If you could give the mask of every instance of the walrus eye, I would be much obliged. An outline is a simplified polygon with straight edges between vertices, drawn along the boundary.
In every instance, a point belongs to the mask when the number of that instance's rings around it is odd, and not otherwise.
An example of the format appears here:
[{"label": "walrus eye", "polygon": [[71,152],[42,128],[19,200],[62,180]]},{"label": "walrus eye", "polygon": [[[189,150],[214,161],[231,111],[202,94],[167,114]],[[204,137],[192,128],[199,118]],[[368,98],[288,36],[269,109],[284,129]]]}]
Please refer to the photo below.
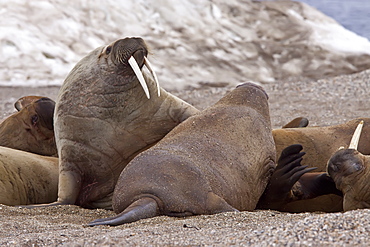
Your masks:
[{"label": "walrus eye", "polygon": [[107,54],[105,55],[109,55],[111,51],[112,47],[110,46],[109,45],[106,49],[105,53]]},{"label": "walrus eye", "polygon": [[37,115],[33,115],[31,118],[31,121],[32,125],[36,125],[36,124],[38,121],[38,116]]}]

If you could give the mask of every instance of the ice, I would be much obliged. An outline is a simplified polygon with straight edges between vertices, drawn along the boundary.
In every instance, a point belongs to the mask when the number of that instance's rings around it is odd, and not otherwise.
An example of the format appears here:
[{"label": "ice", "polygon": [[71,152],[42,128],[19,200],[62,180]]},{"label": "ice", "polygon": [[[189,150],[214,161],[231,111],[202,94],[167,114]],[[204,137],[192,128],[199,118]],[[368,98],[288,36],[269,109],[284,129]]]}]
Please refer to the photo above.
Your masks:
[{"label": "ice", "polygon": [[[137,1],[95,0],[66,1],[58,0],[13,0],[0,2],[0,85],[13,86],[32,86],[61,85],[68,73],[81,58],[97,47],[108,44],[117,39],[129,36],[142,36],[152,50],[150,59],[162,85],[168,89],[180,89],[186,86],[197,86],[199,81],[213,82],[226,81],[234,85],[249,79],[266,83],[270,83],[290,75],[317,76],[339,73],[351,73],[364,68],[369,58],[360,59],[364,64],[353,64],[358,61],[354,58],[352,63],[337,58],[348,56],[364,56],[370,54],[370,41],[347,30],[330,18],[308,6],[293,2],[266,2],[235,0],[224,1],[220,0],[185,0],[181,1],[169,0],[141,0]],[[318,55],[314,47],[322,47],[323,51]]]}]

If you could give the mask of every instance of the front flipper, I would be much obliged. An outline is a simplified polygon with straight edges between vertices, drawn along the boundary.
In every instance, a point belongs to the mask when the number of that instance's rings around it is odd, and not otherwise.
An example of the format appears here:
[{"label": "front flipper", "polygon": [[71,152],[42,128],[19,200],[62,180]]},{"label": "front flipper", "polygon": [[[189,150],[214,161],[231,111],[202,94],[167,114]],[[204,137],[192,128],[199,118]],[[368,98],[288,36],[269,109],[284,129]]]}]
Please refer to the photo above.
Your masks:
[{"label": "front flipper", "polygon": [[79,173],[71,171],[60,171],[59,175],[58,186],[58,201],[47,204],[22,205],[21,205],[17,207],[26,208],[31,208],[29,209],[35,208],[55,206],[64,205],[71,205],[76,204],[77,199],[79,195],[81,186],[81,177]]},{"label": "front flipper", "polygon": [[307,168],[307,166],[302,166],[300,162],[302,161],[302,157],[305,153],[300,151],[304,148],[299,144],[295,144],[290,146],[289,146],[283,150],[279,159],[278,164],[274,172],[271,177],[269,182],[266,188],[257,205],[257,209],[273,209],[277,210],[287,203],[293,200],[293,196],[292,189],[296,182],[300,179],[302,175],[306,173],[316,169],[317,168]]},{"label": "front flipper", "polygon": [[292,190],[295,200],[300,200],[316,198],[316,197],[324,195],[333,194],[340,196],[343,196],[342,192],[336,188],[336,186],[333,180],[327,173],[323,172],[313,173],[304,174],[299,180]]},{"label": "front flipper", "polygon": [[25,205],[19,205],[16,207],[22,208],[26,208],[31,209],[35,208],[48,207],[64,205],[69,205],[69,204],[56,201],[56,202],[49,203],[45,204],[41,204]]},{"label": "front flipper", "polygon": [[93,221],[87,224],[89,225],[87,226],[106,225],[115,226],[136,221],[147,218],[155,217],[160,215],[160,211],[157,202],[152,198],[148,197],[144,197],[135,201],[122,212],[114,217],[99,219]]}]

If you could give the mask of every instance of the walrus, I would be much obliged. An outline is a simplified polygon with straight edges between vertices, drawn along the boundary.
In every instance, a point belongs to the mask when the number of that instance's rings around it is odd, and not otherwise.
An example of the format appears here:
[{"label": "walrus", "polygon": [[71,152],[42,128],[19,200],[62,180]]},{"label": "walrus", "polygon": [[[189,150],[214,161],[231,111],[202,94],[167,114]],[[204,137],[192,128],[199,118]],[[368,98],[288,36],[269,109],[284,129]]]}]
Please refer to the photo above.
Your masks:
[{"label": "walrus", "polygon": [[0,125],[0,146],[2,146],[34,153],[47,156],[56,156],[57,152],[54,135],[53,118],[55,102],[49,98],[38,96],[27,96],[21,98],[15,103],[15,107],[18,111],[4,120]]},{"label": "walrus", "polygon": [[365,124],[359,146],[359,151],[364,154],[370,154],[370,143],[366,140],[370,140],[370,124],[370,118],[360,118],[354,119],[342,124],[322,127],[289,128],[276,129],[272,130],[277,152],[279,155],[283,149],[288,146],[294,144],[301,144],[303,147],[303,151],[306,153],[301,165],[307,165],[310,167],[317,167],[317,172],[325,172],[327,163],[330,157],[342,146],[346,146],[350,141],[354,131],[361,120],[365,121]]},{"label": "walrus", "polygon": [[256,209],[270,209],[282,211],[293,212],[321,211],[332,212],[341,211],[342,193],[337,189],[333,180],[324,172],[312,172],[317,167],[310,167],[301,164],[302,158],[306,153],[302,151],[303,147],[299,144],[294,144],[287,147],[283,150],[279,159],[278,164],[273,173],[266,188],[257,205]]},{"label": "walrus", "polygon": [[246,83],[238,87],[218,101],[215,105],[210,107],[181,123],[154,146],[135,157],[121,173],[113,194],[113,209],[118,215],[112,218],[94,220],[88,225],[118,225],[160,215],[177,216],[187,216],[205,214],[212,214],[229,211],[253,210],[259,199],[275,166],[275,146],[272,136],[267,95],[261,87],[251,83]]},{"label": "walrus", "polygon": [[0,204],[11,205],[9,206],[20,205],[24,205],[38,203],[46,203],[55,201],[57,197],[58,183],[58,158],[44,156],[4,147],[0,147]]},{"label": "walrus", "polygon": [[[321,211],[328,212],[337,212],[343,210],[343,195],[341,191],[337,189],[333,180],[326,172],[326,165],[331,156],[341,147],[347,145],[351,139],[353,133],[359,122],[363,120],[368,124],[364,127],[363,136],[359,144],[359,149],[366,154],[370,154],[370,145],[367,141],[370,137],[370,127],[368,126],[370,119],[365,118],[361,119],[355,119],[342,124],[324,127],[289,128],[277,129],[272,130],[276,146],[277,152],[290,145],[297,144],[302,144],[305,155],[300,165],[317,168],[315,172],[306,173],[291,179],[294,174],[291,170],[294,166],[286,168],[278,166],[272,176],[277,178],[272,179],[259,203],[259,207],[264,209],[268,208],[282,211],[293,212]],[[300,147],[300,150],[296,149],[296,154],[303,150]],[[273,188],[269,193],[268,188]]]},{"label": "walrus", "polygon": [[[360,139],[362,124],[365,128],[369,123],[363,122],[358,125],[358,127],[355,132],[348,148],[338,150],[329,160],[327,166],[327,172],[334,181],[337,187],[343,194],[343,210],[346,211],[366,208],[370,208],[369,172],[370,162],[370,156],[362,154],[358,149],[358,143]],[[369,139],[364,140],[369,142]]]},{"label": "walrus", "polygon": [[[54,127],[59,159],[59,179],[58,200],[52,204],[27,206],[28,208],[68,204],[73,204],[88,208],[103,208],[110,209],[112,204],[111,200],[114,188],[119,175],[128,162],[139,153],[152,146],[161,139],[178,124],[199,111],[195,108],[159,87],[158,80],[147,58],[148,48],[142,38],[124,38],[116,41],[109,45],[97,48],[91,52],[75,65],[63,83],[57,98],[54,119]],[[145,72],[142,67],[147,67],[150,73]]]}]

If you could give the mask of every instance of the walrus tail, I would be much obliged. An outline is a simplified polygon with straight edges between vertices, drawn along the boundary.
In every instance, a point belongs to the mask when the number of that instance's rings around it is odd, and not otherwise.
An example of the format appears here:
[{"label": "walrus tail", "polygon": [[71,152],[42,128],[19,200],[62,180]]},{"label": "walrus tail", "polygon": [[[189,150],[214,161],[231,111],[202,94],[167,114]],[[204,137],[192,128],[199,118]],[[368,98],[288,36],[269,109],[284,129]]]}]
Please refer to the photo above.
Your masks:
[{"label": "walrus tail", "polygon": [[88,226],[105,225],[115,226],[136,221],[142,219],[154,217],[160,215],[159,208],[157,202],[153,198],[147,197],[143,197],[134,202],[129,206],[125,210],[119,214],[113,217],[108,218],[98,219],[88,223]]}]

